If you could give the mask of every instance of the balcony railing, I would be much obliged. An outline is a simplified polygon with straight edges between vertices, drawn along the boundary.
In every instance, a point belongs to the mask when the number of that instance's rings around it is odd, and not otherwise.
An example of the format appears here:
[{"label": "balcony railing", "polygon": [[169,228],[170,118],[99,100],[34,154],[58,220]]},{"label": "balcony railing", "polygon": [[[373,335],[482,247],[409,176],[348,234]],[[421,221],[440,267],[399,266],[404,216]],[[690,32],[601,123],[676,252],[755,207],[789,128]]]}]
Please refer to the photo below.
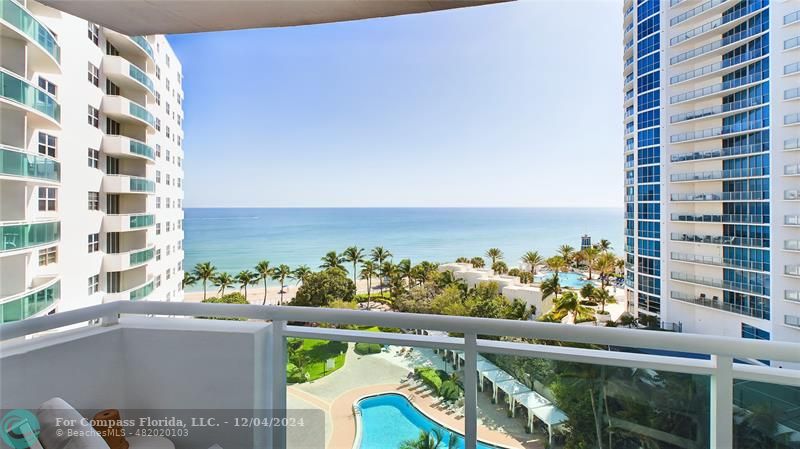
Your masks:
[{"label": "balcony railing", "polygon": [[695,254],[671,252],[669,257],[673,260],[683,262],[722,267],[739,269],[743,269],[766,272],[769,272],[769,262],[753,261],[741,260],[729,258],[725,258],[714,256],[707,256]]},{"label": "balcony railing", "polygon": [[677,114],[670,117],[670,123],[677,123],[726,113],[745,109],[764,104],[769,101],[767,96],[749,98],[719,105],[709,107],[698,110]]},{"label": "balcony railing", "polygon": [[786,240],[785,239],[783,248],[786,250],[791,251],[800,251],[800,240]]},{"label": "balcony railing", "polygon": [[769,285],[760,285],[736,282],[709,277],[680,272],[671,272],[671,279],[688,283],[707,286],[720,289],[752,294],[769,297]]},{"label": "balcony railing", "polygon": [[56,182],[60,182],[60,163],[54,159],[35,154],[25,152],[21,149],[11,147],[0,144],[0,175],[28,178],[32,178],[45,181]]},{"label": "balcony railing", "polygon": [[769,144],[765,143],[760,143],[756,144],[752,144],[701,151],[697,151],[673,154],[670,158],[671,162],[684,162],[716,158],[728,157],[732,157],[740,155],[759,153],[769,151]]},{"label": "balcony railing", "polygon": [[155,216],[151,214],[143,214],[139,215],[130,215],[130,228],[133,229],[152,226],[155,222]]},{"label": "balcony railing", "polygon": [[134,251],[129,252],[129,262],[130,266],[140,265],[149,261],[153,259],[156,250],[152,247],[150,247],[145,249]]},{"label": "balcony railing", "polygon": [[60,122],[60,106],[53,96],[41,89],[31,84],[26,80],[0,67],[0,96],[6,99],[24,106],[47,116],[56,122]]},{"label": "balcony railing", "polygon": [[768,30],[768,26],[764,24],[760,23],[757,25],[746,29],[725,37],[722,39],[709,43],[697,48],[682,53],[670,58],[670,64],[673,65],[711,52],[746,39]]},{"label": "balcony railing", "polygon": [[800,46],[800,36],[796,37],[794,37],[784,41],[784,50],[787,50],[796,48]]},{"label": "balcony railing", "polygon": [[130,177],[130,182],[129,187],[131,192],[144,192],[151,193],[155,192],[155,182],[151,180],[145,178],[139,177]]},{"label": "balcony railing", "polygon": [[129,105],[129,114],[146,122],[153,127],[155,127],[155,117],[147,109],[140,105],[130,100]]},{"label": "balcony railing", "polygon": [[739,223],[748,224],[769,224],[769,215],[751,214],[690,214],[674,213],[671,216],[671,221],[706,223],[728,223],[735,224]]},{"label": "balcony railing", "polygon": [[[63,375],[75,367],[65,364],[66,359],[84,360],[90,357],[110,371],[87,370],[81,380],[89,383],[99,376],[114,376],[115,363],[107,363],[111,353],[119,356],[113,341],[120,340],[119,348],[140,347],[147,332],[148,320],[168,332],[162,334],[168,347],[181,347],[181,343],[191,343],[198,330],[212,346],[205,351],[200,344],[189,352],[170,352],[134,351],[124,354],[133,366],[146,365],[150,369],[137,371],[136,381],[120,383],[122,397],[131,397],[141,385],[151,385],[158,379],[169,378],[158,369],[182,367],[190,358],[202,358],[220,349],[212,343],[231,340],[215,340],[245,329],[254,329],[256,346],[227,351],[225,361],[260,366],[255,375],[235,385],[239,396],[252,397],[260,393],[274,410],[287,410],[287,338],[309,338],[457,351],[463,361],[464,411],[464,448],[475,449],[478,443],[478,366],[480,353],[564,362],[574,365],[617,367],[646,372],[656,380],[664,379],[657,372],[672,373],[668,376],[699,376],[695,383],[688,377],[692,391],[708,391],[704,396],[689,396],[698,409],[712,410],[710,418],[697,420],[700,447],[734,448],[734,410],[748,409],[746,404],[734,402],[741,382],[751,381],[797,386],[796,373],[789,369],[749,366],[733,360],[764,359],[794,363],[800,362],[800,348],[797,343],[755,340],[669,332],[652,332],[628,329],[491,319],[274,306],[120,301],[13,323],[2,327],[1,340],[23,339],[19,344],[28,345],[23,362],[4,357],[3,374],[22,377],[24,373],[17,371],[31,365],[53,361],[52,371],[41,373],[47,381],[36,387],[48,398],[70,387],[72,377]],[[102,326],[104,333],[118,332],[119,338],[110,339],[109,351],[89,354],[87,346],[73,344],[67,347],[57,337],[39,341],[25,341],[24,337],[70,325],[87,322],[96,324],[71,332],[72,339],[87,336]],[[697,353],[706,355],[700,358],[657,355],[487,339],[481,336],[496,336],[589,344],[595,347],[635,347],[652,350],[658,354]],[[431,334],[372,332],[295,325],[308,322],[436,331]],[[268,427],[263,447],[290,448],[284,426]],[[212,333],[203,327],[209,323],[189,318],[197,316],[225,318],[240,317],[251,321],[222,323]],[[214,385],[215,371],[201,370],[193,375],[177,379],[182,385],[198,378],[201,385]],[[232,385],[224,384],[205,393],[210,404],[216,402]],[[640,412],[658,407],[658,400],[641,403]],[[142,326],[139,332],[122,332],[129,326]],[[182,393],[169,389],[174,404]],[[649,382],[641,381],[637,388],[651,388]],[[191,385],[179,391],[198,393]],[[144,318],[147,316],[173,316],[177,318]],[[103,399],[100,395],[86,399],[95,401]],[[192,447],[208,446],[197,441]],[[281,411],[270,416],[280,419]],[[188,372],[199,364],[191,363]],[[19,396],[25,393],[10,391]]]},{"label": "balcony railing", "polygon": [[750,238],[729,236],[715,235],[690,234],[682,233],[671,233],[671,240],[680,242],[704,244],[747,247],[766,248],[770,248],[770,242],[769,238]]},{"label": "balcony railing", "polygon": [[60,222],[56,221],[46,221],[48,222],[28,223],[24,222],[8,223],[0,222],[0,252],[5,251],[13,251],[53,243],[59,241],[60,237]]},{"label": "balcony railing", "polygon": [[143,299],[148,296],[153,292],[154,288],[154,281],[150,281],[141,287],[130,291],[129,298],[130,301],[137,301]]},{"label": "balcony railing", "polygon": [[737,123],[729,125],[682,133],[670,136],[670,143],[679,143],[697,140],[707,139],[721,137],[725,135],[751,131],[758,130],[769,126],[769,119],[764,119],[741,123]]},{"label": "balcony railing", "polygon": [[678,202],[707,201],[759,201],[769,199],[769,192],[761,191],[746,191],[742,192],[724,192],[710,193],[706,192],[694,193],[674,193],[670,195],[671,201]]},{"label": "balcony railing", "polygon": [[704,295],[697,296],[691,295],[676,291],[671,291],[669,296],[673,299],[716,309],[751,317],[761,319],[770,319],[769,311],[743,307],[738,305],[725,302],[717,297],[709,298]]},{"label": "balcony railing", "polygon": [[800,328],[800,316],[785,315],[784,318],[784,324],[788,325],[789,326],[796,327]]},{"label": "balcony railing", "polygon": [[784,68],[784,75],[788,75],[800,72],[800,63],[796,62],[795,63],[787,64]]},{"label": "balcony railing", "polygon": [[130,36],[130,39],[135,43],[141,48],[149,55],[151,59],[154,59],[154,53],[152,47],[145,37],[141,36]]},{"label": "balcony railing", "polygon": [[19,295],[6,298],[0,298],[2,302],[0,305],[0,324],[4,324],[22,320],[35,316],[48,308],[60,300],[60,281],[56,278],[53,279],[27,291]]},{"label": "balcony railing", "polygon": [[784,268],[784,274],[794,277],[800,277],[800,265],[786,265]]},{"label": "balcony railing", "polygon": [[757,72],[744,77],[734,79],[720,83],[686,92],[670,97],[670,104],[674,104],[711,95],[762,81],[765,79],[765,75],[761,72]]},{"label": "balcony railing", "polygon": [[670,26],[674,26],[688,20],[693,17],[700,15],[706,11],[711,9],[721,4],[726,2],[728,0],[709,0],[709,1],[701,5],[687,11],[670,19]]},{"label": "balcony railing", "polygon": [[794,290],[786,290],[784,294],[784,299],[788,301],[800,302],[800,291]]},{"label": "balcony railing", "polygon": [[709,181],[728,179],[769,176],[769,167],[754,167],[754,168],[719,170],[695,172],[679,173],[670,175],[670,182],[686,182]]},{"label": "balcony railing", "polygon": [[784,16],[783,21],[783,25],[787,25],[800,21],[800,11],[795,11]]},{"label": "balcony railing", "polygon": [[670,45],[672,46],[684,41],[703,34],[715,29],[724,24],[729,23],[754,12],[760,9],[761,5],[756,2],[748,4],[746,8],[742,8],[736,9],[724,15],[720,18],[706,23],[700,26],[678,35],[670,40]]},{"label": "balcony railing", "polygon": [[792,164],[784,166],[784,175],[791,176],[796,176],[800,175],[800,164]]},{"label": "balcony railing", "polygon": [[47,27],[42,24],[29,12],[21,5],[13,0],[0,0],[0,17],[40,46],[57,62],[60,62],[60,49],[55,36]]},{"label": "balcony railing", "polygon": [[790,125],[799,124],[800,122],[800,113],[797,113],[793,114],[788,114],[784,116],[784,125]]},{"label": "balcony railing", "polygon": [[790,201],[796,201],[800,200],[800,190],[785,190],[784,193],[784,199]]},{"label": "balcony railing", "polygon": [[791,226],[800,226],[800,215],[788,215],[784,216],[784,225]]},{"label": "balcony railing", "polygon": [[133,64],[129,64],[129,76],[137,81],[146,87],[151,93],[155,94],[156,90],[153,82],[148,75],[147,75],[140,69]]}]

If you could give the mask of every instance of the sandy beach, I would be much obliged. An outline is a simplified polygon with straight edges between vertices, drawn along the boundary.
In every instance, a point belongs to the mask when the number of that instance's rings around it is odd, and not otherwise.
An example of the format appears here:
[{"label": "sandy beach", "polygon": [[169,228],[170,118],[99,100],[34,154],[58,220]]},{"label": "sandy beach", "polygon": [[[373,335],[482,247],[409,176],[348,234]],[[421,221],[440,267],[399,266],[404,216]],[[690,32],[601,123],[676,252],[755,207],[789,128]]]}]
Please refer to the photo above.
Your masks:
[{"label": "sandy beach", "polygon": [[[249,286],[247,290],[247,300],[253,304],[262,304],[264,301],[264,288],[256,286]],[[271,285],[267,287],[266,304],[278,304],[280,297],[280,287]],[[184,302],[201,302],[203,299],[203,293],[201,289],[200,291],[188,291],[184,293]],[[292,283],[286,286],[283,298],[284,304],[294,297],[299,286]],[[367,293],[367,284],[366,280],[359,280],[356,284],[357,289],[357,293]],[[207,297],[218,296],[218,288],[209,282],[207,289]],[[372,289],[374,293],[379,292],[378,281],[376,278],[372,283]],[[239,290],[238,287],[226,289],[226,294],[237,291],[243,294],[243,290]],[[201,288],[202,290],[202,285],[198,283]]]}]

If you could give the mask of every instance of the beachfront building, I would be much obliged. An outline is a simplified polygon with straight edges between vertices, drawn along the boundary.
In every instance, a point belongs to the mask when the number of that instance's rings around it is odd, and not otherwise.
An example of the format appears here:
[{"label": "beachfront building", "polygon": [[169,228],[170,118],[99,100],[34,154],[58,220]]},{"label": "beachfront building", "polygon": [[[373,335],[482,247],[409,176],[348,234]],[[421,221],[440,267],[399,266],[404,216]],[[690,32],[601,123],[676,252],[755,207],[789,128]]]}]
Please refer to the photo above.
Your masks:
[{"label": "beachfront building", "polygon": [[654,316],[663,323],[679,323],[685,332],[770,340],[800,341],[800,153],[800,90],[796,87],[800,74],[800,5],[796,2],[769,2],[765,0],[722,0],[694,1],[626,0],[623,9],[624,161],[626,283],[630,312],[642,316]]},{"label": "beachfront building", "polygon": [[127,36],[33,1],[0,0],[0,221],[0,323],[114,301],[135,301],[156,297],[162,300],[181,300],[183,220],[183,153],[181,65],[164,36]]}]

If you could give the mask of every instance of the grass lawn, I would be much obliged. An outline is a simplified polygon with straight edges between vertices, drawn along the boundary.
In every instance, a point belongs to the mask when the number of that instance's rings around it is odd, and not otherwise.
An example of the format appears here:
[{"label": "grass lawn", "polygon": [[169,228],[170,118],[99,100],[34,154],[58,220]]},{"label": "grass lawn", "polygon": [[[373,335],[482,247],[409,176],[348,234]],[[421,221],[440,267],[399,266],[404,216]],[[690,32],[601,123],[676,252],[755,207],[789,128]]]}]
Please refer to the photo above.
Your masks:
[{"label": "grass lawn", "polygon": [[[347,343],[334,341],[309,339],[304,339],[302,345],[297,351],[298,354],[303,354],[308,357],[309,363],[305,366],[305,370],[309,375],[309,381],[314,381],[342,367],[345,362],[345,354],[347,350]],[[326,371],[326,361],[331,358],[335,359],[334,368]]]}]

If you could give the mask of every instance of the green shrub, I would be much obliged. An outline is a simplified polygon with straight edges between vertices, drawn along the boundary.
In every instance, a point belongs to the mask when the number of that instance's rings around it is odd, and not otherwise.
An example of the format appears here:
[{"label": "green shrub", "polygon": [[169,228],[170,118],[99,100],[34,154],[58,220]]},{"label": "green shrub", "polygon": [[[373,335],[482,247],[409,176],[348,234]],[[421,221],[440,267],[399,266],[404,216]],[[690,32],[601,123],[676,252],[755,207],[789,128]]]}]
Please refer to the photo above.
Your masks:
[{"label": "green shrub", "polygon": [[[206,299],[201,302],[204,303],[210,303],[233,304],[250,304],[244,297],[241,293],[235,292],[219,297],[211,297]],[[235,318],[213,317],[197,317],[203,319],[231,320],[238,320],[243,321],[247,318]]]},{"label": "green shrub", "polygon": [[354,350],[356,354],[362,355],[366,355],[380,353],[382,349],[383,345],[376,343],[367,343],[361,342],[356,344]]},{"label": "green shrub", "polygon": [[439,395],[443,398],[448,401],[455,401],[461,396],[462,390],[458,384],[451,380],[447,380],[442,383],[440,388]]},{"label": "green shrub", "polygon": [[442,381],[435,369],[426,367],[419,367],[415,369],[415,374],[427,385],[433,388],[436,393],[438,394],[442,385]]}]

